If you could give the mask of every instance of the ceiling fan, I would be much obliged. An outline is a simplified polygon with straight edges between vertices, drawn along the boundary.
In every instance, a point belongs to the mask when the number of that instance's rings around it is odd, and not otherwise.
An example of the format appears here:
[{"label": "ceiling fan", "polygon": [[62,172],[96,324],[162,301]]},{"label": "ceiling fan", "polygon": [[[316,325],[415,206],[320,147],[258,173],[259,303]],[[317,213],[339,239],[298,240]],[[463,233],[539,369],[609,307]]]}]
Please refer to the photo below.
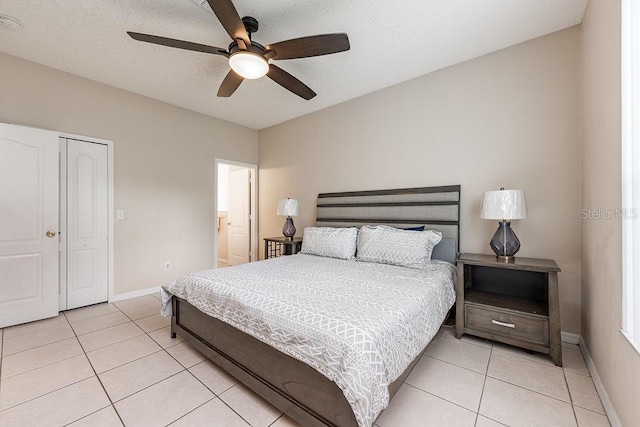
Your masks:
[{"label": "ceiling fan", "polygon": [[283,60],[326,55],[349,50],[350,46],[347,34],[341,33],[308,36],[279,42],[264,46],[252,40],[251,34],[258,31],[258,21],[250,16],[240,18],[231,0],[207,0],[211,8],[224,28],[233,40],[227,50],[217,47],[164,37],[133,32],[127,32],[135,40],[177,48],[223,56],[228,58],[231,69],[222,82],[217,94],[220,97],[229,97],[234,93],[244,79],[255,79],[267,76],[283,87],[306,100],[316,97],[316,93],[298,79],[279,67],[269,62],[271,60]]}]

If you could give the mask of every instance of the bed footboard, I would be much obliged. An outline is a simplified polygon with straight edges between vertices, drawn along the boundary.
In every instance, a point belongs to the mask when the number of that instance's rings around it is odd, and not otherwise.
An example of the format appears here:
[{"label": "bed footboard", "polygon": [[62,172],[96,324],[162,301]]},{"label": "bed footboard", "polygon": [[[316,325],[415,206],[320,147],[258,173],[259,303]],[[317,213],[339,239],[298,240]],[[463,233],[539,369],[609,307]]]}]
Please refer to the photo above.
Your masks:
[{"label": "bed footboard", "polygon": [[229,325],[203,313],[185,301],[174,296],[171,332],[179,335],[219,366],[266,400],[305,427],[322,427],[331,426],[358,427],[350,406],[338,386],[311,367],[283,353]]}]

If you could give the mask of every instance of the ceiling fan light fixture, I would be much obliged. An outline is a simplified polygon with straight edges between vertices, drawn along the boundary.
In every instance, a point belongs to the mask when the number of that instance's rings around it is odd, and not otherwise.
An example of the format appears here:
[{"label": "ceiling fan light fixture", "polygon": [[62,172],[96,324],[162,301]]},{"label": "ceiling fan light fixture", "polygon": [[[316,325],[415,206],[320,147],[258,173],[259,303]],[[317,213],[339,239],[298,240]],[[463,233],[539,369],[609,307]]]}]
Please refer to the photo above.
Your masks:
[{"label": "ceiling fan light fixture", "polygon": [[257,79],[266,75],[269,70],[269,66],[267,60],[263,57],[257,54],[247,51],[240,51],[232,54],[229,59],[229,64],[233,71],[246,79]]}]

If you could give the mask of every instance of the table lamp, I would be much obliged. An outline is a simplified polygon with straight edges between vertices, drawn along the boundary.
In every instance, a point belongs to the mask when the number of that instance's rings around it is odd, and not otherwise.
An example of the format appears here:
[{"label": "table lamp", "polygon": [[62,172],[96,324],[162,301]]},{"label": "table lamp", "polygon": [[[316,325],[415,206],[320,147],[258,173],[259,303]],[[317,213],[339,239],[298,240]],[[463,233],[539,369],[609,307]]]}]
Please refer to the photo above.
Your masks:
[{"label": "table lamp", "polygon": [[525,195],[522,190],[506,190],[502,188],[498,191],[490,191],[484,192],[482,203],[481,218],[495,220],[499,220],[499,227],[490,242],[490,246],[497,256],[498,260],[506,262],[513,262],[515,258],[514,255],[520,250],[520,242],[516,235],[511,228],[509,220],[520,219],[526,218],[526,204]]},{"label": "table lamp", "polygon": [[292,216],[298,216],[298,204],[297,200],[288,198],[279,200],[277,210],[277,215],[283,216],[287,216],[285,223],[282,230],[284,236],[289,239],[292,239],[296,232],[296,229],[293,222]]}]

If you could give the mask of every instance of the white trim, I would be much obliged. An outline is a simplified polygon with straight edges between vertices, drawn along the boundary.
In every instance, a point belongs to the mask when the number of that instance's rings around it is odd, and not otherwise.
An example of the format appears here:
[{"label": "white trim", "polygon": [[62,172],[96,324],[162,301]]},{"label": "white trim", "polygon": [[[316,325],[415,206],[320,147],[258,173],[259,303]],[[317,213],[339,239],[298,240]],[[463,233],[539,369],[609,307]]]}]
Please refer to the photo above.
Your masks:
[{"label": "white trim", "polygon": [[640,28],[640,6],[636,0],[622,0],[621,25],[621,137],[622,221],[622,320],[621,331],[637,352],[640,347],[640,243],[640,227],[637,216],[640,205],[640,168],[634,166],[640,165],[640,121],[638,117],[640,110],[640,78],[637,74],[640,70]]},{"label": "white trim", "polygon": [[561,341],[565,343],[576,345],[578,344],[581,337],[580,335],[572,333],[569,332],[561,331]]},{"label": "white trim", "polygon": [[59,311],[67,310],[67,217],[67,142],[66,138],[58,135],[59,167],[59,228],[58,232],[59,240]]},{"label": "white trim", "polygon": [[612,427],[622,427],[622,424],[609,397],[604,385],[604,384],[598,374],[594,363],[591,357],[585,342],[581,336],[579,342],[579,347],[586,362],[590,374],[607,416]]},{"label": "white trim", "polygon": [[[214,214],[213,218],[218,218],[219,214],[218,209],[217,195],[218,175],[218,167],[219,163],[248,168],[251,172],[251,207],[250,211],[251,225],[250,235],[251,241],[250,249],[251,257],[251,262],[257,261],[259,252],[258,249],[258,233],[257,229],[258,219],[257,207],[258,199],[258,165],[247,163],[223,159],[219,158],[215,158],[214,175],[214,186],[215,190],[214,205]],[[214,259],[216,263],[215,267],[217,267],[218,253],[218,234],[216,230],[214,234],[214,238],[213,242],[214,246]]]},{"label": "white trim", "polygon": [[620,331],[634,350],[640,354],[640,341],[629,335],[624,329],[620,329]]},{"label": "white trim", "polygon": [[114,295],[110,297],[109,302],[115,302],[133,298],[144,296],[160,292],[161,286],[157,286],[153,287],[134,291],[120,294]]},{"label": "white trim", "polygon": [[108,255],[108,302],[113,301],[115,290],[115,286],[114,239],[114,145],[114,141],[63,132],[58,132],[59,137],[106,145],[107,146],[108,178]]}]

